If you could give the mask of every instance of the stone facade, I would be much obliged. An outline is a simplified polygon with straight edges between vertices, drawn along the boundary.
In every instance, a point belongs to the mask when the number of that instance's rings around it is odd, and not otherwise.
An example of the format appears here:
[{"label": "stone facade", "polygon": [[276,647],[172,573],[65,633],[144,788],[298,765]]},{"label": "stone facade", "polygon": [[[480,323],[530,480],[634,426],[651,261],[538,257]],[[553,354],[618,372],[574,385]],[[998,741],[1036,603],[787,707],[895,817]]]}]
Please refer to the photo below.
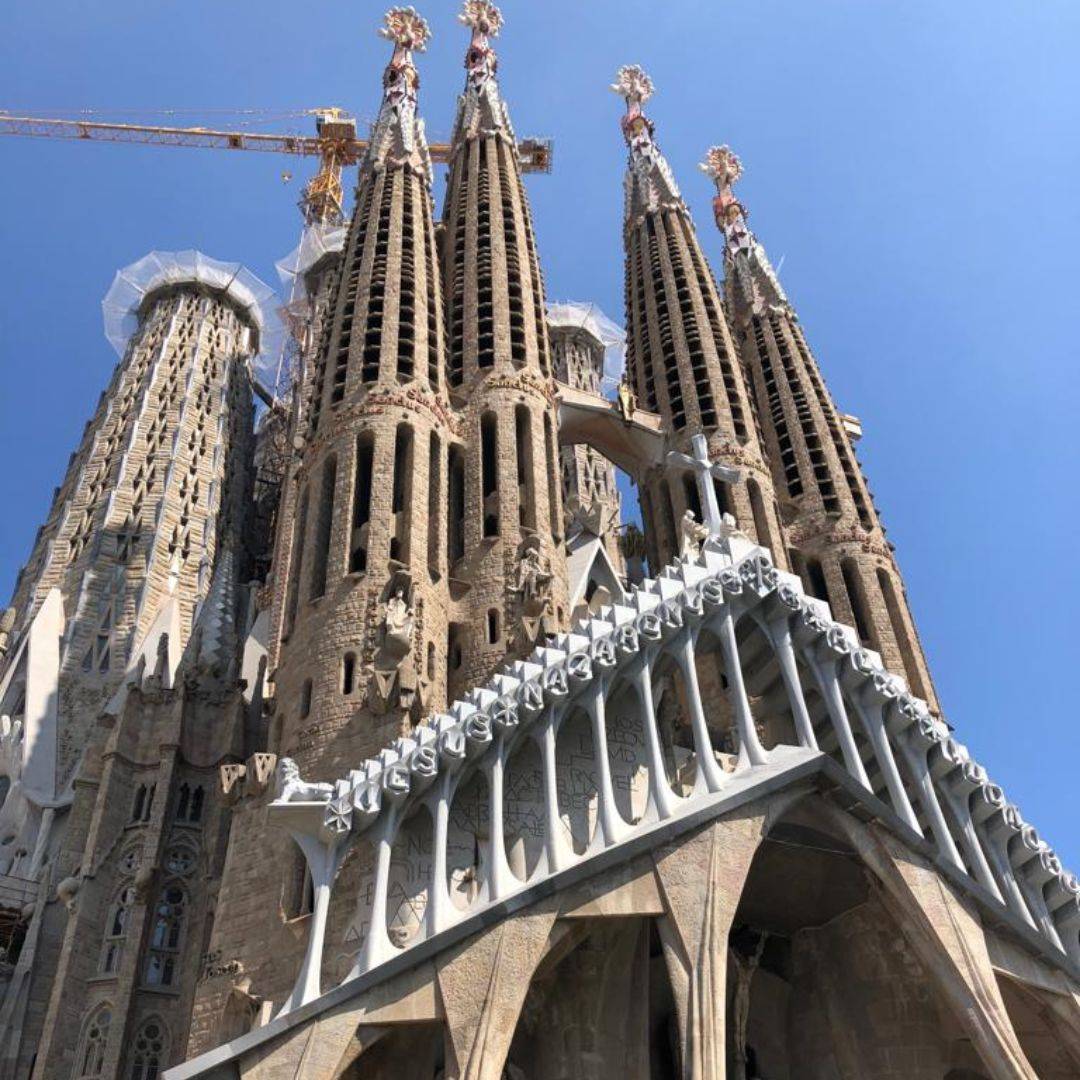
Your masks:
[{"label": "stone facade", "polygon": [[[466,0],[461,18],[471,34],[449,150],[446,198],[437,224],[416,61],[430,30],[413,8],[392,8],[381,32],[394,45],[347,229],[312,223],[291,268],[295,382],[253,427],[250,364],[265,330],[264,296],[243,274],[206,275],[207,260],[156,279],[124,309],[123,358],[84,435],[0,628],[0,1080],[255,1078],[469,1080],[573,1077],[932,1080],[1064,1077],[1080,1072],[1080,885],[942,722],[894,559],[851,443],[794,313],[731,191],[738,164],[726,149],[708,153],[727,250],[722,296],[644,107],[653,85],[639,68],[621,68],[614,88],[625,98],[627,375],[615,402],[602,396],[603,343],[584,328],[549,324],[539,252],[493,46],[503,18],[489,0]],[[651,578],[621,579],[614,459],[639,486]]]},{"label": "stone facade", "polygon": [[[217,765],[242,750],[246,704],[237,688],[249,560],[244,541],[252,507],[252,401],[245,364],[258,348],[264,317],[241,268],[190,255],[153,254],[118,276],[129,338],[118,341],[122,357],[15,590],[16,629],[23,630],[0,689],[9,735],[19,734],[17,772],[0,814],[7,823],[22,804],[21,855],[3,865],[4,881],[30,880],[37,894],[0,1011],[0,1076],[41,1076],[77,1075],[78,1054],[103,1055],[100,1076],[132,1071],[139,1057],[164,1063],[185,1044],[193,995],[227,828],[217,784]],[[50,657],[35,644],[42,621],[62,628],[59,653]],[[105,307],[116,310],[119,286],[114,286]],[[41,708],[42,686],[54,705]]]}]

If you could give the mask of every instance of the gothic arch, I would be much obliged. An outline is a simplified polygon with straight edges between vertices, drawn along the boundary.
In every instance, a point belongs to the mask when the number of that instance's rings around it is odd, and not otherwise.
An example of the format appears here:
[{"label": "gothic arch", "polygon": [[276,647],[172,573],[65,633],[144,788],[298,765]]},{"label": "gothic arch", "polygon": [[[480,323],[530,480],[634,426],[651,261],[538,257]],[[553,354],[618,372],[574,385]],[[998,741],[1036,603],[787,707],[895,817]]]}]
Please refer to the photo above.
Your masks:
[{"label": "gothic arch", "polygon": [[72,1072],[72,1080],[101,1080],[104,1076],[105,1059],[112,1022],[112,1003],[105,1002],[95,1006],[85,1019],[80,1034],[74,1068]]}]

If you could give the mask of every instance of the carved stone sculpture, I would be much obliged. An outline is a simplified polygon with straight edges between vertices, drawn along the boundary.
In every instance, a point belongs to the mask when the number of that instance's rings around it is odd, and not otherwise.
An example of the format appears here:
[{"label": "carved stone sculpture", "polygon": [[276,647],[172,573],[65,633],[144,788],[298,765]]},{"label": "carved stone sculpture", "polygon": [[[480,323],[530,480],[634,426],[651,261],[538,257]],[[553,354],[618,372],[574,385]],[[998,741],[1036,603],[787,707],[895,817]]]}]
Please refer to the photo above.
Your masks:
[{"label": "carved stone sculpture", "polygon": [[410,653],[414,626],[414,612],[406,596],[405,587],[398,585],[387,602],[383,623],[383,648],[386,653],[401,657]]},{"label": "carved stone sculpture", "polygon": [[554,578],[550,558],[542,552],[540,538],[534,535],[527,538],[519,551],[519,562],[513,590],[519,598],[522,628],[527,642],[535,641],[540,633],[553,632],[555,628],[552,616],[552,589]]},{"label": "carved stone sculpture", "polygon": [[617,393],[617,404],[620,412],[624,419],[630,421],[637,407],[637,400],[636,395],[625,374],[618,386]]},{"label": "carved stone sculpture", "polygon": [[707,527],[697,521],[692,510],[687,508],[680,523],[681,546],[680,557],[685,561],[694,561],[700,556],[702,543],[709,537],[709,531]]},{"label": "carved stone sculpture", "polygon": [[7,607],[0,616],[0,659],[4,658],[9,650],[16,617],[16,612],[14,607]]},{"label": "carved stone sculpture", "polygon": [[333,795],[334,789],[333,784],[322,782],[306,782],[300,776],[299,769],[293,759],[286,757],[279,760],[277,771],[276,802],[328,802]]}]

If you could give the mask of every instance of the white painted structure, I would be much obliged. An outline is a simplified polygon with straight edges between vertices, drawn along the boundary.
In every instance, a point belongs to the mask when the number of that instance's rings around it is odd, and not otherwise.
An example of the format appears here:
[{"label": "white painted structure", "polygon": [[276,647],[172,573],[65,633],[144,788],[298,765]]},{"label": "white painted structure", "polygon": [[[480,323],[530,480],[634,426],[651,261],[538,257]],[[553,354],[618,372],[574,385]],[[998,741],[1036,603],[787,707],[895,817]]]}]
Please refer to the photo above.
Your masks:
[{"label": "white painted structure", "polygon": [[[624,847],[628,857],[679,817],[696,817],[738,790],[754,789],[800,763],[830,757],[882,811],[927,844],[938,864],[1022,933],[1034,932],[1067,969],[1080,962],[1080,884],[944,724],[868,651],[850,628],[833,622],[827,605],[804,594],[800,580],[775,568],[767,551],[744,539],[713,534],[697,559],[682,560],[522,661],[510,664],[487,683],[331,785],[305,785],[283,761],[288,776],[269,812],[300,844],[315,884],[315,904],[307,955],[282,1015],[318,998],[327,914],[336,872],[350,844],[371,844],[373,872],[357,897],[355,960],[346,981],[373,972],[420,942],[453,937],[453,928],[573,867]],[[707,720],[718,704],[702,702],[695,657],[713,649],[722,655],[737,752],[727,756],[713,750]],[[669,745],[658,719],[658,702],[673,676],[681,681],[692,726],[693,752]],[[786,716],[788,736],[765,748],[751,703],[759,712]]]}]

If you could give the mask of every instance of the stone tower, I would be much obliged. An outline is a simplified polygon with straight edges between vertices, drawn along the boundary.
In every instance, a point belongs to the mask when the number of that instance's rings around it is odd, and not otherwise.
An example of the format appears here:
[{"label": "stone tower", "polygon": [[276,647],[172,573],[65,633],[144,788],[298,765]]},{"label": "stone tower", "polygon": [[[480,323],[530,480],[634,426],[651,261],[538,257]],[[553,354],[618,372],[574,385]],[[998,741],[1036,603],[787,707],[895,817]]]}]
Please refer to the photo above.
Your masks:
[{"label": "stone tower", "polygon": [[124,1075],[156,1054],[159,1061],[187,1041],[187,1013],[183,1007],[166,1023],[156,1011],[161,994],[191,1000],[209,908],[206,879],[215,863],[223,822],[216,784],[218,764],[235,752],[244,717],[238,681],[248,559],[242,542],[251,498],[252,408],[248,369],[268,328],[263,304],[270,291],[241,267],[186,252],[152,254],[119,273],[105,301],[106,332],[122,358],[78,449],[15,592],[16,630],[2,675],[3,771],[10,784],[0,812],[0,835],[15,842],[14,857],[0,865],[4,880],[22,879],[32,895],[18,962],[10,972],[0,1010],[0,1076],[37,1076],[85,1075],[72,1068],[79,1048],[100,1064],[99,1075]]},{"label": "stone tower", "polygon": [[[617,489],[615,467],[600,453],[585,443],[560,449],[563,500],[569,517],[568,533],[576,527],[585,529],[601,538],[613,566],[620,575],[624,572],[623,557],[620,550],[621,500]],[[549,309],[548,329],[556,378],[566,385],[598,395],[602,393],[606,349],[591,306],[577,311],[578,305],[556,305]]]},{"label": "stone tower", "polygon": [[119,272],[104,302],[107,336],[122,357],[75,454],[15,587],[13,627],[2,712],[18,717],[18,703],[8,699],[26,680],[17,673],[19,644],[28,640],[31,624],[56,600],[61,632],[56,713],[60,744],[54,780],[61,789],[69,779],[91,725],[156,627],[168,633],[169,665],[174,672],[199,606],[207,594],[219,546],[234,542],[249,492],[245,460],[250,451],[252,406],[245,365],[258,349],[263,320],[259,304],[270,291],[240,266],[216,262],[198,253],[153,253]]},{"label": "stone tower", "polygon": [[544,291],[529,205],[523,185],[514,131],[496,79],[497,59],[490,43],[503,24],[498,8],[484,0],[468,0],[461,19],[473,32],[465,63],[467,77],[453,126],[444,217],[443,254],[449,388],[462,438],[449,459],[449,574],[459,616],[449,635],[449,681],[452,696],[483,680],[508,655],[525,655],[543,635],[566,626],[566,571],[558,554],[563,535],[553,378],[545,315]]},{"label": "stone tower", "polygon": [[359,175],[354,212],[323,329],[322,344],[311,386],[304,449],[297,476],[299,492],[288,573],[275,583],[284,592],[280,651],[275,678],[279,751],[302,761],[335,769],[400,731],[406,720],[443,701],[449,591],[443,542],[441,465],[448,451],[451,431],[444,392],[441,302],[431,204],[431,165],[417,104],[418,75],[412,53],[424,48],[429,32],[425,22],[405,9],[394,9],[383,32],[395,46],[383,78],[383,101]]},{"label": "stone tower", "polygon": [[725,241],[726,303],[759,404],[767,452],[773,467],[775,490],[780,493],[788,558],[810,592],[830,604],[836,616],[855,627],[864,646],[877,650],[891,669],[904,672],[912,691],[938,709],[934,688],[908,603],[903,580],[855,452],[848,419],[836,408],[794,310],[787,299],[764,250],[748,226],[744,209],[731,188],[743,172],[740,161],[727,147],[713,147],[701,167],[718,185],[713,211]]},{"label": "stone tower", "polygon": [[[620,123],[630,152],[625,181],[624,237],[628,376],[641,406],[661,416],[675,449],[686,451],[695,432],[706,435],[711,459],[743,471],[741,480],[731,485],[716,481],[720,510],[734,514],[741,528],[775,551],[782,551],[782,535],[770,471],[764,456],[754,406],[723,311],[717,287],[669,165],[654,140],[654,124],[641,110],[654,91],[650,78],[638,67],[623,67],[612,88],[625,99],[627,111]],[[692,475],[675,484],[662,469],[642,483],[642,506],[651,566],[662,566],[678,552],[679,521],[690,508],[700,523],[703,516]]]}]

